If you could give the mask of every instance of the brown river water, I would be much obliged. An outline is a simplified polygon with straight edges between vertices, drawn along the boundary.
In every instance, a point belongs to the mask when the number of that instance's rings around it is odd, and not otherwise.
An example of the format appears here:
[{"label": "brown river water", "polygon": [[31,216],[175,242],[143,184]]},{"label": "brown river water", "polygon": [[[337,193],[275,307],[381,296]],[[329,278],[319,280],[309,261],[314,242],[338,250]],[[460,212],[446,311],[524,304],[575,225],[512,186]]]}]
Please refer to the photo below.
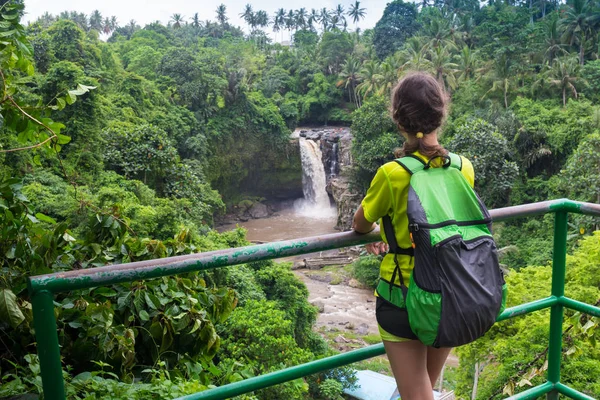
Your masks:
[{"label": "brown river water", "polygon": [[[314,304],[318,304],[323,311],[318,316],[316,328],[326,327],[330,329],[336,328],[342,332],[347,328],[357,329],[363,334],[374,334],[378,333],[375,318],[373,290],[352,287],[342,284],[332,285],[325,281],[310,278],[307,274],[308,270],[295,270],[296,275],[306,284],[309,291],[309,301]],[[336,221],[335,213],[327,213],[320,217],[309,216],[312,214],[291,208],[279,212],[271,217],[260,219],[253,219],[237,224],[248,230],[247,237],[250,241],[261,242],[286,240],[338,232],[334,228]],[[219,232],[236,228],[236,223],[218,227]],[[292,261],[296,258],[290,258],[280,259],[280,261]],[[316,253],[308,256],[315,257],[320,254]],[[307,257],[306,255],[296,257],[300,259]]]}]

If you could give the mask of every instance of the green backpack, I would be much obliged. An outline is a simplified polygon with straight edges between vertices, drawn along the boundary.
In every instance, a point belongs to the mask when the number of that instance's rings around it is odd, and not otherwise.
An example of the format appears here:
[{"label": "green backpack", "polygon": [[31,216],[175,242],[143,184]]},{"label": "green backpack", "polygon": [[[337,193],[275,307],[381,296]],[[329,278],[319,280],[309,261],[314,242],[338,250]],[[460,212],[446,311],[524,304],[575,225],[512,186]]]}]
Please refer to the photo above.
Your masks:
[{"label": "green backpack", "polygon": [[[440,347],[454,347],[469,343],[484,335],[491,327],[504,308],[506,295],[506,287],[500,267],[495,243],[491,234],[491,219],[488,211],[461,172],[462,160],[458,155],[449,153],[441,167],[434,167],[413,155],[394,160],[411,174],[408,196],[407,214],[413,249],[405,249],[398,246],[390,216],[383,217],[384,231],[396,265],[390,282],[380,280],[377,291],[382,298],[400,308],[406,308],[411,331],[427,346]],[[414,267],[410,277],[410,285],[406,286],[397,261],[398,254],[414,255]],[[400,277],[400,287],[394,284],[396,275]]]}]

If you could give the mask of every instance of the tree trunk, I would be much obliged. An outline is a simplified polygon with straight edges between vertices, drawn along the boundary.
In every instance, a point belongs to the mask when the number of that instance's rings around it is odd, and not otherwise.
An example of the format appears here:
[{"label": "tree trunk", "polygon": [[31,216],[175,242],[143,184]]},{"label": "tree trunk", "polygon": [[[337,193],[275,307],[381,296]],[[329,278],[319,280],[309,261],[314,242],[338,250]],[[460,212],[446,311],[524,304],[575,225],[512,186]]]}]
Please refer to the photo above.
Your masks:
[{"label": "tree trunk", "polygon": [[475,364],[475,372],[473,388],[472,393],[471,400],[475,400],[477,395],[477,390],[479,374],[479,362],[478,362],[476,363]]},{"label": "tree trunk", "polygon": [[566,107],[566,89],[567,88],[563,87],[562,95],[563,101],[563,108]]},{"label": "tree trunk", "polygon": [[508,109],[507,93],[507,92],[506,88],[504,91],[504,99],[505,109]]},{"label": "tree trunk", "polygon": [[583,66],[584,64],[584,35],[582,32],[582,37],[580,43],[580,52],[579,57],[580,65]]}]

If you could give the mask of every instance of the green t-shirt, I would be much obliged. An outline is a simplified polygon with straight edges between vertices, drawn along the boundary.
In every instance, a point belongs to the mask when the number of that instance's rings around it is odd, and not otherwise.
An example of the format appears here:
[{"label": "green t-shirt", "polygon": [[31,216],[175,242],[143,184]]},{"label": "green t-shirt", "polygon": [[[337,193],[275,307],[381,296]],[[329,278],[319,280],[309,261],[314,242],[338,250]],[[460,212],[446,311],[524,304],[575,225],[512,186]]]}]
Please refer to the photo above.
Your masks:
[{"label": "green t-shirt", "polygon": [[[397,163],[393,161],[385,164],[379,168],[362,203],[365,219],[370,222],[379,221],[384,215],[390,215],[398,243],[401,248],[408,248],[412,247],[408,229],[407,207],[410,178],[410,173]],[[390,282],[395,267],[393,254],[387,254],[382,261],[380,268],[380,277]],[[411,272],[414,266],[413,258],[405,255],[398,255],[398,262],[406,284],[408,284]],[[462,173],[473,188],[474,185],[474,170],[470,161],[462,156]],[[417,152],[413,153],[427,163],[428,159]],[[387,242],[382,228],[381,233],[383,240]],[[396,277],[396,284],[400,284],[400,280]]]}]

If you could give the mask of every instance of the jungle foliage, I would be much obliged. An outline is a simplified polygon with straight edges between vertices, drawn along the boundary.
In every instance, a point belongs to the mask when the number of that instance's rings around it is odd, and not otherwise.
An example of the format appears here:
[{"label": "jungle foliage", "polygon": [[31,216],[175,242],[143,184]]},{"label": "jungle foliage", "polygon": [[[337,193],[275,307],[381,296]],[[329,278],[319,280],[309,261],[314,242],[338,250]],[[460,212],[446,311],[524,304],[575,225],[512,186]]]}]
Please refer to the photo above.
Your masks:
[{"label": "jungle foliage", "polygon": [[[402,140],[388,116],[390,90],[408,70],[430,71],[451,95],[452,102],[443,140],[447,147],[468,157],[475,167],[477,191],[491,208],[563,197],[596,202],[600,201],[600,5],[597,0],[521,2],[423,1],[418,3],[390,2],[373,30],[349,29],[369,12],[359,1],[329,10],[276,10],[271,16],[249,4],[241,11],[247,30],[229,24],[226,4],[217,8],[214,22],[173,14],[168,24],[120,24],[116,17],[67,11],[55,16],[47,13],[25,28],[20,21],[25,9],[19,0],[0,1],[0,117],[0,397],[42,392],[26,278],[31,275],[152,259],[246,245],[243,229],[220,234],[213,230],[214,218],[245,195],[267,197],[298,192],[299,157],[289,142],[290,131],[299,125],[353,124],[353,184],[356,191],[365,190],[378,167],[393,157]],[[72,399],[172,398],[332,354],[312,328],[318,311],[307,302],[307,290],[285,265],[263,262],[201,273],[64,293],[55,299],[67,395]],[[499,398],[540,382],[546,368],[547,312],[499,323],[484,339],[459,350],[461,368],[456,386],[458,397]],[[498,225],[495,234],[504,251],[502,261],[509,269],[509,307],[549,294],[552,218],[548,216]],[[573,217],[569,222],[568,295],[595,305],[600,300],[598,219]],[[590,395],[600,397],[596,378],[600,373],[597,320],[571,313],[565,321],[564,382]],[[353,384],[352,374],[344,368],[258,392],[246,398],[339,398],[343,387]],[[375,285],[377,258],[359,259],[354,272],[365,285]],[[275,37],[289,38],[289,45],[273,41],[264,30],[272,27]]]}]

